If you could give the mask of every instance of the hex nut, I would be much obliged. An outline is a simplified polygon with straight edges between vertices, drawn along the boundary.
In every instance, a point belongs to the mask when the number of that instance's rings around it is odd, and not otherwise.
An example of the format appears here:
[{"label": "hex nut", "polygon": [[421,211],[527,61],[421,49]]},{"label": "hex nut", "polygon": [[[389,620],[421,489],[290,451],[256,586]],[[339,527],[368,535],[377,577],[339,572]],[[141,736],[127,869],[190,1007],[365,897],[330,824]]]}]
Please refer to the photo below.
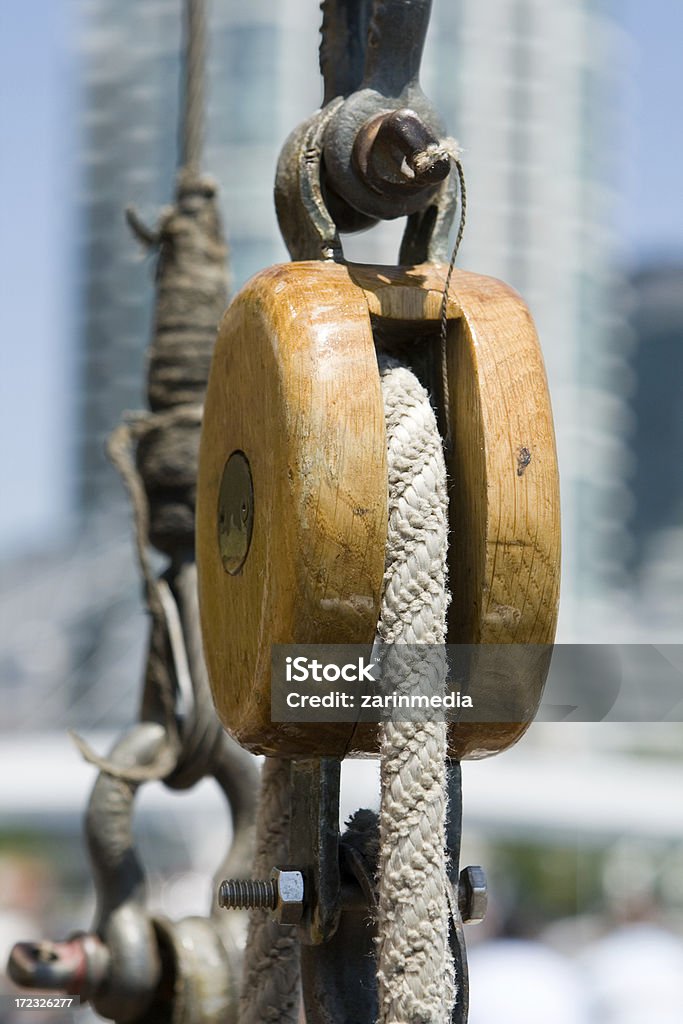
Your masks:
[{"label": "hex nut", "polygon": [[480,866],[469,866],[460,871],[458,886],[458,905],[463,923],[478,923],[484,920],[487,907],[487,884],[485,872]]},{"label": "hex nut", "polygon": [[275,920],[284,925],[296,925],[302,920],[304,907],[304,881],[303,874],[299,871],[274,868],[271,873],[271,878],[275,886],[277,895],[277,902],[273,914]]}]

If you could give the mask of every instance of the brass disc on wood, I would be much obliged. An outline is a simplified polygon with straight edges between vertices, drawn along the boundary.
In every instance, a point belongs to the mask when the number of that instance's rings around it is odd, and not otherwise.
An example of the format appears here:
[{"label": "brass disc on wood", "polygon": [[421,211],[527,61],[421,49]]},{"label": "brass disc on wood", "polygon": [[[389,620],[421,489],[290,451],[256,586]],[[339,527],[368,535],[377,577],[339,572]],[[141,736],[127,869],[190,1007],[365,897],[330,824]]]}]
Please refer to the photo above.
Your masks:
[{"label": "brass disc on wood", "polygon": [[[377,754],[377,727],[340,724],[284,725],[270,722],[270,656],[273,643],[369,643],[378,618],[386,536],[387,475],[383,408],[373,341],[400,353],[418,372],[437,355],[445,266],[396,268],[311,262],[272,267],[253,278],[233,301],[221,325],[206,398],[197,497],[197,554],[204,645],[215,703],[222,721],[241,743],[257,752],[287,756],[335,756]],[[453,450],[448,462],[451,535],[449,562],[452,594],[449,643],[550,645],[555,635],[559,593],[559,490],[551,410],[542,358],[531,316],[520,297],[500,281],[456,270],[448,297],[448,379]],[[504,658],[498,678],[508,705],[525,710],[523,721],[453,725],[450,732],[450,753],[458,758],[487,756],[509,747],[524,731],[540,702],[548,660],[531,650],[528,661]],[[249,542],[239,501],[224,521],[233,523],[226,549],[230,567],[225,568],[219,535],[219,495],[225,466],[239,452],[249,466],[253,491],[253,526]]]},{"label": "brass disc on wood", "polygon": [[[385,426],[375,350],[364,292],[353,284],[345,267],[314,262],[270,268],[254,277],[234,299],[221,323],[208,386],[200,451],[197,503],[197,556],[204,649],[215,703],[224,726],[244,745],[261,753],[345,755],[353,726],[319,724],[307,726],[270,723],[271,645],[279,643],[372,643],[378,617],[387,529],[387,479]],[[249,539],[245,518],[254,515]]]}]

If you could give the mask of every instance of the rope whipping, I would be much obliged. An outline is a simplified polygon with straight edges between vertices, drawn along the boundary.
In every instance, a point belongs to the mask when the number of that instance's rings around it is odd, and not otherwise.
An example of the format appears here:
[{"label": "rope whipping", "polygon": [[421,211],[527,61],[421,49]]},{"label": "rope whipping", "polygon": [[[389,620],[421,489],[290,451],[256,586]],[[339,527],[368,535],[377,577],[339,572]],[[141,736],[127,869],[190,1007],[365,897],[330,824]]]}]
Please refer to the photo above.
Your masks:
[{"label": "rope whipping", "polygon": [[[446,785],[447,727],[445,721],[415,722],[392,720],[381,726],[381,786],[378,900],[378,979],[380,1024],[448,1024],[455,998],[454,964],[449,945],[449,915],[446,840],[447,790]],[[447,581],[448,510],[445,464],[442,443],[428,394],[411,371],[391,357],[379,356],[387,435],[389,482],[389,521],[383,598],[378,633],[379,641],[399,646],[388,649],[382,660],[382,675],[396,691],[443,693],[446,675],[445,654],[446,614],[449,602]],[[424,653],[405,645],[437,644]]]}]

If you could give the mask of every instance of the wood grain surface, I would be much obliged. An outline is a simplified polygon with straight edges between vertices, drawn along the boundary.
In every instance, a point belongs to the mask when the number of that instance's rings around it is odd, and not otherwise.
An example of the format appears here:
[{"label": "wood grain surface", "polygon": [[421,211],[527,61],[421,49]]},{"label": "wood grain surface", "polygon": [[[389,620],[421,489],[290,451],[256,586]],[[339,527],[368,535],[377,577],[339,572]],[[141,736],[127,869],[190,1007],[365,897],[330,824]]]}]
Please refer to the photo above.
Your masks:
[{"label": "wood grain surface", "polygon": [[[275,643],[365,643],[371,640],[378,614],[386,534],[386,463],[383,412],[372,334],[421,370],[427,343],[436,354],[446,267],[430,265],[408,268],[294,262],[258,274],[234,300],[221,325],[206,401],[197,499],[197,555],[205,648],[214,697],[221,719],[242,744],[265,754],[342,756],[376,753],[376,727],[343,725],[287,726],[270,723],[270,644]],[[448,461],[451,534],[449,561],[453,598],[449,619],[449,643],[549,645],[554,637],[559,599],[559,490],[551,411],[543,362],[533,322],[522,298],[500,281],[456,270],[448,296],[448,381],[453,450]],[[524,731],[540,700],[548,659],[534,647],[527,659],[502,657],[494,678],[510,709],[520,709],[522,721],[451,727],[451,755],[459,757],[484,757],[510,746]],[[231,577],[223,570],[218,550],[216,518],[217,495],[224,464],[235,449],[248,455],[254,478],[254,535],[241,575]],[[481,675],[472,664],[473,687]],[[411,350],[410,337],[423,339]]]},{"label": "wood grain surface", "polygon": [[[197,507],[197,556],[201,615],[206,658],[216,707],[223,723],[240,742],[258,752],[342,755],[348,744],[349,727],[272,725],[269,685],[272,643],[365,643],[373,639],[379,609],[387,525],[387,474],[384,418],[374,345],[364,293],[352,284],[344,267],[313,262],[271,268],[254,277],[233,300],[220,326],[206,398],[199,464]],[[252,543],[240,573],[232,576],[222,568],[217,536],[218,492],[225,462],[235,450],[245,453],[253,476],[254,516]]]}]

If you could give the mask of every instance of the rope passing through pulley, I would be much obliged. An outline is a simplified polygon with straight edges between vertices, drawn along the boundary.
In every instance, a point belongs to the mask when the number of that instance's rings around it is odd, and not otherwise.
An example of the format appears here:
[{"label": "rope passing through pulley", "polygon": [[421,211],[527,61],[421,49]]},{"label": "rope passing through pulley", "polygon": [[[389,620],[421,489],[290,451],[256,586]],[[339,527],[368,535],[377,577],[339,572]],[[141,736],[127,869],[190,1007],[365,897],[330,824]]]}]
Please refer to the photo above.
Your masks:
[{"label": "rope passing through pulley", "polygon": [[[500,752],[522,736],[541,698],[544,667],[516,667],[501,676],[507,706],[525,710],[502,721],[441,724],[272,721],[270,649],[281,644],[372,644],[379,629],[386,669],[394,643],[425,642],[440,655],[418,658],[408,676],[430,675],[432,686],[447,685],[442,642],[547,644],[555,631],[559,559],[555,452],[543,364],[531,318],[521,299],[502,283],[453,269],[466,218],[465,181],[457,150],[419,87],[418,71],[431,4],[418,0],[413,4],[381,3],[345,10],[325,2],[321,62],[326,84],[324,106],[289,136],[278,162],[275,193],[280,228],[294,263],[265,269],[242,287],[221,323],[207,392],[198,477],[197,551],[205,649],[216,707],[226,728],[247,748],[267,756],[259,830],[280,837],[260,863],[253,894],[267,891],[276,915],[283,897],[278,887],[285,871],[303,879],[303,901],[289,908],[299,924],[280,925],[264,910],[255,910],[246,953],[240,1024],[275,1018],[294,1022],[299,967],[308,1024],[353,1020],[464,1022],[468,1012],[462,922],[481,915],[482,870],[469,868],[463,892],[456,891],[460,814],[458,760]],[[338,763],[343,757],[379,753],[383,785],[380,818],[338,836]],[[408,215],[397,268],[345,264],[340,235],[401,214]],[[270,787],[287,785],[291,797],[267,823]],[[248,898],[249,886],[226,880],[226,907]],[[449,228],[459,204],[460,224],[449,267],[445,265]],[[520,449],[533,453],[523,476],[516,474]],[[368,954],[377,957],[377,978],[367,975]],[[448,617],[447,574],[454,594]],[[454,803],[447,826],[447,786]],[[357,915],[358,898],[366,901],[366,914]],[[478,892],[476,912],[466,886]],[[437,395],[436,419],[428,395]]]},{"label": "rope passing through pulley", "polygon": [[[447,731],[446,721],[395,721],[381,725],[380,757],[381,777],[377,935],[379,1022],[386,1024],[417,1020],[448,1024],[455,996],[454,966],[449,941],[449,912],[446,837],[447,800],[446,781]],[[449,600],[447,579],[448,512],[445,464],[440,436],[428,394],[412,372],[396,360],[382,356],[379,362],[387,430],[389,508],[386,565],[378,636],[384,644],[401,645],[397,658],[391,646],[383,659],[383,671],[398,691],[446,691],[446,616]],[[428,656],[406,654],[420,644],[430,644]]]}]

